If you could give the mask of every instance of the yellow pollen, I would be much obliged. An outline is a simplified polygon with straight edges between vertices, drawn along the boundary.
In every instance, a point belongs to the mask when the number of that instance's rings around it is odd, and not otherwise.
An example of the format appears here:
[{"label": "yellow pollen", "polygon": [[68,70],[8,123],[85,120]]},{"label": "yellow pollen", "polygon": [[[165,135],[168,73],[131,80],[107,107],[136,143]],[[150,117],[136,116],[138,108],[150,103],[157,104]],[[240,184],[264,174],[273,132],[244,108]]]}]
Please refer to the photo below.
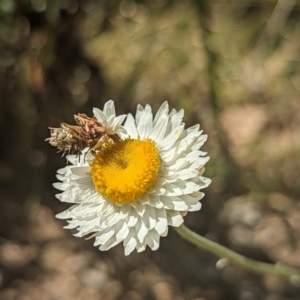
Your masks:
[{"label": "yellow pollen", "polygon": [[90,164],[93,182],[96,188],[100,193],[111,201],[118,205],[134,202],[144,195],[147,191],[155,182],[157,178],[160,165],[158,149],[155,144],[151,139],[142,140],[138,139],[131,139],[129,138],[118,142],[110,144],[96,153],[93,162]]}]

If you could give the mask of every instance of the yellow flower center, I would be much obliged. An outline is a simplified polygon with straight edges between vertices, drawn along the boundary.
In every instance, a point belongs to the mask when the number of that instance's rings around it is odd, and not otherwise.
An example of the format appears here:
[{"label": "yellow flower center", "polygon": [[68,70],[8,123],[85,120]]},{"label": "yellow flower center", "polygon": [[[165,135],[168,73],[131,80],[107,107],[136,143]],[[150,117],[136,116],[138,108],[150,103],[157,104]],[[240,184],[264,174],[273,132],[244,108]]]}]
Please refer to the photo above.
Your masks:
[{"label": "yellow flower center", "polygon": [[160,164],[158,149],[153,141],[149,139],[146,140],[134,139],[129,138],[118,142],[110,144],[96,153],[93,162],[90,164],[93,182],[97,190],[103,195],[116,204],[120,205],[134,202],[146,193],[149,188],[154,184],[157,178]]}]

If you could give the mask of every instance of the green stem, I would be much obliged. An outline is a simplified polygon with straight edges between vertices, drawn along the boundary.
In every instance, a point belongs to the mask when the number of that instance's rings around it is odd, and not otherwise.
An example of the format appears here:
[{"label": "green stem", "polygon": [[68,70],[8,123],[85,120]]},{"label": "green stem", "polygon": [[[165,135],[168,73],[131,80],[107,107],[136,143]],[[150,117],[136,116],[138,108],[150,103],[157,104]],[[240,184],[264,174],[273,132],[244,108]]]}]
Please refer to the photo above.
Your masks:
[{"label": "green stem", "polygon": [[181,237],[182,237],[193,244],[203,249],[213,253],[218,256],[225,259],[230,262],[243,267],[257,273],[261,273],[278,275],[288,277],[292,283],[299,285],[300,281],[300,270],[277,263],[276,265],[256,261],[245,257],[223,246],[204,237],[197,234],[189,229],[185,225],[181,225],[181,226],[175,229]]}]

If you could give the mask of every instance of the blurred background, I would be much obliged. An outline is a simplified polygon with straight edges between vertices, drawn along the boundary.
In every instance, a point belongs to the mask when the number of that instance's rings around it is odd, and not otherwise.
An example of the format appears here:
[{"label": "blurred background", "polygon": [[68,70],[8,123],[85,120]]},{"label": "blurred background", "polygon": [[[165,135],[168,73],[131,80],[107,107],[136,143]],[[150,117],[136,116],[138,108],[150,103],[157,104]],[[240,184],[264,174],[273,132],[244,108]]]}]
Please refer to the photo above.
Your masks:
[{"label": "blurred background", "polygon": [[204,174],[214,180],[206,192],[201,211],[189,214],[185,218],[187,226],[199,233],[251,258],[271,263],[280,262],[300,268],[300,52],[300,2],[295,0],[228,0],[212,1],[190,0],[24,0],[0,0],[0,7],[0,245],[0,300],[100,299],[159,300],[259,300],[300,300],[300,288],[285,279],[270,275],[257,275],[233,265],[222,266],[218,258],[189,244],[171,230],[167,238],[162,238],[159,250],[124,257],[122,245],[102,253],[89,242],[72,236],[72,231],[63,230],[64,222],[55,219],[55,214],[67,208],[54,197],[56,190],[52,187],[57,169],[64,166],[66,162],[45,140],[49,135],[48,126],[57,127],[63,121],[73,124],[73,114],[83,112],[92,115],[92,106],[101,108],[108,99],[115,99],[118,114],[135,112],[137,103],[150,103],[155,111],[166,99],[175,109],[185,108],[185,122],[188,127],[198,122],[210,137],[204,147],[211,158]]}]

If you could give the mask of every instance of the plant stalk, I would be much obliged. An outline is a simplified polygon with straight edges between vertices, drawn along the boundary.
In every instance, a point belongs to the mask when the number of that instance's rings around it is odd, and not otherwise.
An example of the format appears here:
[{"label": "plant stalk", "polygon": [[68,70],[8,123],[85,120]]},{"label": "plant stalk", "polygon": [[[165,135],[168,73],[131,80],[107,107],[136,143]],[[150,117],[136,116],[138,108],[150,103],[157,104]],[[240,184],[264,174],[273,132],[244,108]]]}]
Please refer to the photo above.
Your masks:
[{"label": "plant stalk", "polygon": [[179,235],[185,239],[193,244],[218,256],[227,260],[227,261],[257,273],[278,275],[283,276],[289,278],[292,284],[299,286],[300,284],[300,270],[295,268],[289,267],[280,263],[273,264],[265,263],[257,261],[250,259],[227,248],[217,243],[197,234],[186,227],[184,224],[179,227],[175,228]]}]

